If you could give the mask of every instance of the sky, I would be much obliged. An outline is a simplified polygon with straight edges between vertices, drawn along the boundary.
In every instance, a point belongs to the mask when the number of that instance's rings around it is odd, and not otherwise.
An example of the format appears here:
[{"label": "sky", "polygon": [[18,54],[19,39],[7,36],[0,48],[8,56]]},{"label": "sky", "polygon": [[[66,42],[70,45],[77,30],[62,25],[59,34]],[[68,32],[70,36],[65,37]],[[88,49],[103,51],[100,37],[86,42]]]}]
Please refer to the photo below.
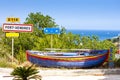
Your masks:
[{"label": "sky", "polygon": [[9,17],[19,17],[20,19],[20,23],[22,24],[31,12],[33,13],[40,12],[44,15],[48,15],[51,16],[58,25],[61,26],[65,27],[67,29],[71,29],[88,30],[120,30],[120,0],[0,0],[0,25],[2,26],[3,23],[6,23],[6,18]]}]

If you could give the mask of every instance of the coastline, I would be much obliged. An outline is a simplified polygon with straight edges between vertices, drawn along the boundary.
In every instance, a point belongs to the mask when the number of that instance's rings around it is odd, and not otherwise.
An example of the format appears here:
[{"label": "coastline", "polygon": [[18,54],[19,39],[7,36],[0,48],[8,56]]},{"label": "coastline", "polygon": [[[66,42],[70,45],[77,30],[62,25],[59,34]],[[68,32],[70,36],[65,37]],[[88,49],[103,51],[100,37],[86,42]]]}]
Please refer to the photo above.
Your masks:
[{"label": "coastline", "polygon": [[77,34],[81,36],[90,36],[90,37],[94,35],[100,38],[98,39],[101,40],[111,39],[118,36],[118,35],[120,31],[118,30],[81,30],[71,29],[67,29],[67,33],[70,32],[74,33],[72,34]]}]

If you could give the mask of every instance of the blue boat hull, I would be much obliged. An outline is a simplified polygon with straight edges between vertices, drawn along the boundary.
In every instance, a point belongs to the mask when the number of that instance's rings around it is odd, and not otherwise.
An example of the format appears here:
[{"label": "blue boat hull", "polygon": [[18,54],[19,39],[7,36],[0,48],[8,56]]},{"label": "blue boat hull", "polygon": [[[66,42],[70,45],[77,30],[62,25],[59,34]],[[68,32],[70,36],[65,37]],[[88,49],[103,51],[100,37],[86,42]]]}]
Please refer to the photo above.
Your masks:
[{"label": "blue boat hull", "polygon": [[104,63],[108,57],[109,51],[106,51],[106,52],[99,55],[91,56],[83,56],[85,57],[77,56],[72,56],[74,57],[70,56],[65,57],[67,56],[47,56],[32,54],[31,52],[27,51],[26,54],[27,52],[27,57],[28,61],[33,62],[31,63],[37,64],[41,66],[48,67],[60,67],[75,68],[86,68],[98,66],[102,65]]}]

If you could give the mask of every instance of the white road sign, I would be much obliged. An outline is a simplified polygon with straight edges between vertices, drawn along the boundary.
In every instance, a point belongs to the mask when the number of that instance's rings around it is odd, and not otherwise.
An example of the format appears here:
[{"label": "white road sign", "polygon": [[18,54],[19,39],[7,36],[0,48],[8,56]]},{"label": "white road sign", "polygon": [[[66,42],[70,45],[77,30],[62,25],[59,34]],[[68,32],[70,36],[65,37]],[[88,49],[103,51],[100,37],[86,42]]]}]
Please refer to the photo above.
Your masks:
[{"label": "white road sign", "polygon": [[33,25],[31,24],[9,24],[5,23],[4,25],[3,23],[3,29],[2,27],[3,31],[4,32],[32,32],[33,30]]}]

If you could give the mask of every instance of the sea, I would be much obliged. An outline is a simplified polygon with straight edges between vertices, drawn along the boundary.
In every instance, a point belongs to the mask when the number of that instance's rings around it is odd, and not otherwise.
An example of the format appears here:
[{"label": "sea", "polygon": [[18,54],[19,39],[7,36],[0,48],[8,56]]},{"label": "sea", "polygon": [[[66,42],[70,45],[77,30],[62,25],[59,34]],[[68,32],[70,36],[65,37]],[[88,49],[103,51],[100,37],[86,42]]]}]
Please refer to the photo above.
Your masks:
[{"label": "sea", "polygon": [[90,37],[94,35],[98,37],[100,39],[98,40],[103,40],[115,38],[119,36],[120,36],[120,30],[67,30],[67,34],[68,32],[72,32],[74,34],[79,34],[81,36],[90,36]]}]

